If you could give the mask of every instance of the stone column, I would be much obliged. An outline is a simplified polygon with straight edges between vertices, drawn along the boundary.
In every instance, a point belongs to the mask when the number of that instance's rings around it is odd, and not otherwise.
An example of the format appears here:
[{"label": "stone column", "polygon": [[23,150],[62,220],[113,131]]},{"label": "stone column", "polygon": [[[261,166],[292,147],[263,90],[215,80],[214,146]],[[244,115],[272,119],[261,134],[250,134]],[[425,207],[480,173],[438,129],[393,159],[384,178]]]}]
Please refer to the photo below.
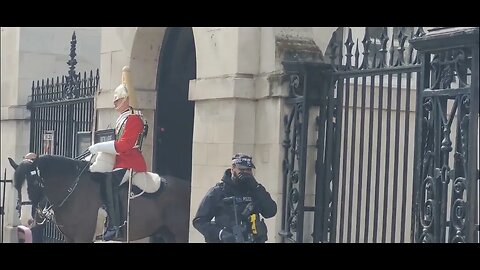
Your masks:
[{"label": "stone column", "polygon": [[[192,191],[190,215],[192,220],[205,193],[220,180],[225,170],[230,164],[232,154],[236,152],[254,153],[256,103],[255,101],[254,78],[258,71],[260,33],[259,28],[193,28],[197,55],[197,79],[190,83],[189,99],[195,101],[192,165]],[[203,236],[190,223],[190,242],[204,242]]]},{"label": "stone column", "polygon": [[121,83],[122,69],[125,66],[129,66],[133,83],[136,91],[137,103],[136,109],[140,109],[145,117],[150,127],[150,132],[143,144],[142,151],[146,161],[149,172],[152,167],[154,115],[156,103],[156,94],[155,90],[158,55],[163,37],[164,29],[156,28],[117,27],[119,28],[102,27],[101,55],[100,82],[100,90],[97,103],[98,125],[98,130],[115,128],[115,122],[119,114],[113,109],[113,90]]}]

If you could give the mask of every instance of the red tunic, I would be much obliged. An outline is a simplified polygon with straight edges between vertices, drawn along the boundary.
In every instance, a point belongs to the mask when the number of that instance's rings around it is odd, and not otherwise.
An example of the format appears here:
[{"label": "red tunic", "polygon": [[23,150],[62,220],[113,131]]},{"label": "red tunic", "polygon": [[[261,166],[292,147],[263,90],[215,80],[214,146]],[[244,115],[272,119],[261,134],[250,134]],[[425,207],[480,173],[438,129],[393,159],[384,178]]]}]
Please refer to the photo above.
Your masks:
[{"label": "red tunic", "polygon": [[115,148],[117,152],[115,166],[114,168],[121,168],[132,169],[136,172],[146,172],[147,168],[145,160],[142,154],[138,149],[134,147],[139,136],[143,130],[143,122],[140,116],[136,114],[129,114],[127,119],[125,125],[123,133],[120,138],[115,141]]}]

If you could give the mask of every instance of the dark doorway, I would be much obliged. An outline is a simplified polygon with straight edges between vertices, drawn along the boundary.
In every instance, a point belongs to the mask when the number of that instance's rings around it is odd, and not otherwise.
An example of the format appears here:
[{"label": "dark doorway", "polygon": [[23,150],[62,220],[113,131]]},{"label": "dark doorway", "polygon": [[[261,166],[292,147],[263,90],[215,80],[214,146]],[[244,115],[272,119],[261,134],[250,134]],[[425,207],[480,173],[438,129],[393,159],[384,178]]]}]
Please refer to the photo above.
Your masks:
[{"label": "dark doorway", "polygon": [[188,100],[189,80],[196,79],[196,60],[195,47],[192,28],[182,27],[167,28],[160,53],[157,83],[157,95],[154,138],[154,171],[162,175],[172,175],[190,181],[191,177],[194,106],[194,102]]}]

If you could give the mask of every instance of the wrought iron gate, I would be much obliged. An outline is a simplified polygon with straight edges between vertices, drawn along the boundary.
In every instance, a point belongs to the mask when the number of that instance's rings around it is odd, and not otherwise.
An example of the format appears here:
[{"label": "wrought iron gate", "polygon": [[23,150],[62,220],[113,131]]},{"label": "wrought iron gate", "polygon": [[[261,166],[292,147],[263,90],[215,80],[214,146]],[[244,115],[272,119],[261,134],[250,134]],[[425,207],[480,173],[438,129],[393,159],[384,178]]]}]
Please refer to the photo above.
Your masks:
[{"label": "wrought iron gate", "polygon": [[0,222],[0,243],[4,243],[4,234],[5,224],[4,220],[5,214],[5,210],[6,190],[6,184],[8,183],[12,184],[12,180],[7,180],[6,173],[6,168],[4,171],[3,177],[4,178],[0,180]]},{"label": "wrought iron gate", "polygon": [[428,36],[412,41],[413,45],[423,52],[421,85],[417,94],[417,117],[414,189],[417,196],[417,208],[415,242],[480,242],[479,227],[479,202],[480,192],[478,183],[479,179],[479,132],[479,27],[464,27],[462,28],[437,28],[434,35]]},{"label": "wrought iron gate", "polygon": [[[83,74],[75,72],[76,58],[76,36],[73,32],[71,43],[70,54],[70,59],[67,63],[69,67],[67,76],[58,77],[44,80],[32,83],[31,101],[26,106],[31,112],[30,151],[35,153],[60,155],[72,158],[79,155],[81,150],[74,147],[79,145],[79,135],[86,132],[91,132],[94,112],[94,96],[98,88],[99,82],[99,71],[97,68],[96,72],[90,71],[89,75],[85,72]],[[44,236],[45,242],[63,242],[63,236],[56,228],[53,222],[46,222]]]},{"label": "wrought iron gate", "polygon": [[[407,36],[407,28],[398,28],[396,33],[388,34],[387,28],[383,28],[374,39],[367,27],[362,41],[364,51],[360,53],[358,40],[354,42],[350,28],[344,45],[346,54],[342,56],[341,32],[334,33],[330,45],[330,64],[303,62],[284,62],[285,71],[290,75],[290,94],[286,102],[291,110],[284,120],[285,128],[283,175],[284,179],[283,221],[281,235],[287,240],[295,242],[402,242],[419,240],[414,237],[419,213],[417,203],[418,181],[414,181],[414,156],[419,150],[414,151],[415,113],[415,101],[420,91],[426,70],[420,53],[406,43],[409,38],[421,39],[425,34],[421,27],[414,32],[412,28]],[[312,230],[312,238],[304,233],[305,229]],[[478,128],[470,134],[478,139]],[[474,168],[479,166],[472,160]],[[472,155],[478,155],[477,149]],[[444,221],[440,226],[447,226]]]}]

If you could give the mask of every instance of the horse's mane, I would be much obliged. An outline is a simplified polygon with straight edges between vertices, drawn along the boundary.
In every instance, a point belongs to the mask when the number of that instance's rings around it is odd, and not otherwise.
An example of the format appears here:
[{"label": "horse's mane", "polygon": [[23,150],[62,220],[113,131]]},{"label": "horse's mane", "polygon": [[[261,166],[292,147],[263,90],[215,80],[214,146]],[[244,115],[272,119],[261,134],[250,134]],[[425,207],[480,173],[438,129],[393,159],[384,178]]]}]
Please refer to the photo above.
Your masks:
[{"label": "horse's mane", "polygon": [[[69,176],[76,177],[80,171],[88,165],[88,161],[76,160],[67,157],[54,155],[41,155],[36,161],[37,166],[40,171],[42,177],[56,176],[57,175],[65,177],[65,176]],[[85,169],[88,170],[88,168]]]}]

